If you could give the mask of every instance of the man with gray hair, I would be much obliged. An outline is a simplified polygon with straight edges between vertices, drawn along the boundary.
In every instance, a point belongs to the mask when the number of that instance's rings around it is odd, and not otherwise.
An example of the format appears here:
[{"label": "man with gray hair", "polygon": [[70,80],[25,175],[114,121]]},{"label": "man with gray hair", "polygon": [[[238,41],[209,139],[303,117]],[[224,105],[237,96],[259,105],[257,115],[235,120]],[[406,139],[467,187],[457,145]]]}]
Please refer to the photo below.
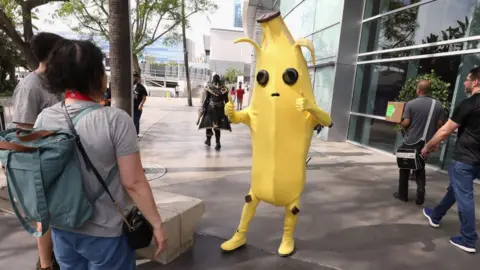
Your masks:
[{"label": "man with gray hair", "polygon": [[[404,140],[403,144],[400,148],[415,149],[420,153],[425,144],[430,140],[438,129],[443,125],[444,115],[443,107],[440,101],[436,100],[429,96],[431,84],[429,80],[421,80],[416,87],[417,98],[407,102],[402,119],[401,126],[405,131]],[[416,204],[421,205],[424,203],[425,197],[426,175],[425,170],[425,161],[420,158],[422,164],[419,169],[415,170],[415,173],[417,185]],[[398,191],[394,193],[394,197],[404,202],[408,202],[408,184],[410,173],[410,169],[400,169],[399,178]]]}]

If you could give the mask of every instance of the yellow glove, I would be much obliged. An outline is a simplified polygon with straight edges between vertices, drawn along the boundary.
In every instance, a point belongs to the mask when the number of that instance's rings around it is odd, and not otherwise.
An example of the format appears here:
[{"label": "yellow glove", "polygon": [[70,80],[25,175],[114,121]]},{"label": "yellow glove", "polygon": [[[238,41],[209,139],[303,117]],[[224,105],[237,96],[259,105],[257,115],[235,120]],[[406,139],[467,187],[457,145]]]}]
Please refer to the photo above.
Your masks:
[{"label": "yellow glove", "polygon": [[297,99],[296,102],[296,107],[298,111],[311,111],[314,107],[314,105],[309,99],[305,98],[303,92],[301,94],[302,97]]},{"label": "yellow glove", "polygon": [[232,98],[230,94],[228,94],[228,97],[229,101],[225,106],[224,110],[225,114],[228,118],[232,118],[234,116],[235,112],[235,107]]}]

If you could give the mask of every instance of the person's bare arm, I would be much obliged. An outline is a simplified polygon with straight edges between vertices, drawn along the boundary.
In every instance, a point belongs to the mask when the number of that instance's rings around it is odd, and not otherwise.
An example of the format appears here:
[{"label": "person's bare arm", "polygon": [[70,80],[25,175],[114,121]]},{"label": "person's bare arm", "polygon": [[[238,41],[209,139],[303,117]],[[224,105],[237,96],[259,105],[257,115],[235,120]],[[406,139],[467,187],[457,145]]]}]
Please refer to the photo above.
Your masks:
[{"label": "person's bare arm", "polygon": [[122,156],[118,156],[117,161],[119,168],[122,185],[136,204],[139,209],[154,228],[160,228],[162,225],[162,220],[158,212],[153,196],[151,188],[145,176],[142,166],[139,153]]},{"label": "person's bare arm", "polygon": [[425,147],[424,147],[427,152],[429,152],[437,147],[439,143],[448,138],[448,136],[454,132],[460,125],[451,120],[448,120],[446,124],[441,127],[434,136],[426,145]]},{"label": "person's bare arm", "polygon": [[408,129],[411,123],[409,118],[404,118],[400,124],[401,127],[406,130]]},{"label": "person's bare arm", "polygon": [[436,129],[437,131],[443,126],[444,122],[443,120],[438,120],[437,122]]}]

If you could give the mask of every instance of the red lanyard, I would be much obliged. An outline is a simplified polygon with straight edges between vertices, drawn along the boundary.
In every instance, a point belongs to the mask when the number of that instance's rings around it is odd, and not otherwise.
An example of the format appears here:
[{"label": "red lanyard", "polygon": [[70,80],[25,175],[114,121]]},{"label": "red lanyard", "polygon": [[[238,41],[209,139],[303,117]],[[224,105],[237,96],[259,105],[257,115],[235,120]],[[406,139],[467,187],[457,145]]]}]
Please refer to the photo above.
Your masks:
[{"label": "red lanyard", "polygon": [[95,102],[95,100],[90,97],[78,92],[69,90],[65,92],[65,99],[72,99],[84,101],[88,101]]}]

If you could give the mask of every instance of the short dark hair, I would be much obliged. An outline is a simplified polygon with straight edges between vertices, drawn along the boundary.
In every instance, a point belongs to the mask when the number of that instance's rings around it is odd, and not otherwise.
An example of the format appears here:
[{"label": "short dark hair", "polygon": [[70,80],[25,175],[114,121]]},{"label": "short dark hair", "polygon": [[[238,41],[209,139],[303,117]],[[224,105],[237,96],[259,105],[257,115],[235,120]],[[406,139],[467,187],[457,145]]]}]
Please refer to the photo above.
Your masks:
[{"label": "short dark hair", "polygon": [[51,53],[46,63],[45,77],[47,81],[49,90],[55,93],[61,93],[68,89],[77,91],[87,95],[94,95],[103,91],[103,85],[105,73],[105,68],[103,62],[103,55],[101,49],[90,41],[71,40],[63,39],[65,40],[59,41]]},{"label": "short dark hair", "polygon": [[50,53],[53,49],[58,41],[63,40],[63,37],[60,36],[52,33],[45,32],[41,32],[32,37],[32,38],[29,43],[32,50],[35,56],[39,62],[44,62],[47,60]]},{"label": "short dark hair", "polygon": [[480,67],[476,67],[476,68],[471,69],[469,73],[472,78],[472,79],[476,80],[480,80]]}]

